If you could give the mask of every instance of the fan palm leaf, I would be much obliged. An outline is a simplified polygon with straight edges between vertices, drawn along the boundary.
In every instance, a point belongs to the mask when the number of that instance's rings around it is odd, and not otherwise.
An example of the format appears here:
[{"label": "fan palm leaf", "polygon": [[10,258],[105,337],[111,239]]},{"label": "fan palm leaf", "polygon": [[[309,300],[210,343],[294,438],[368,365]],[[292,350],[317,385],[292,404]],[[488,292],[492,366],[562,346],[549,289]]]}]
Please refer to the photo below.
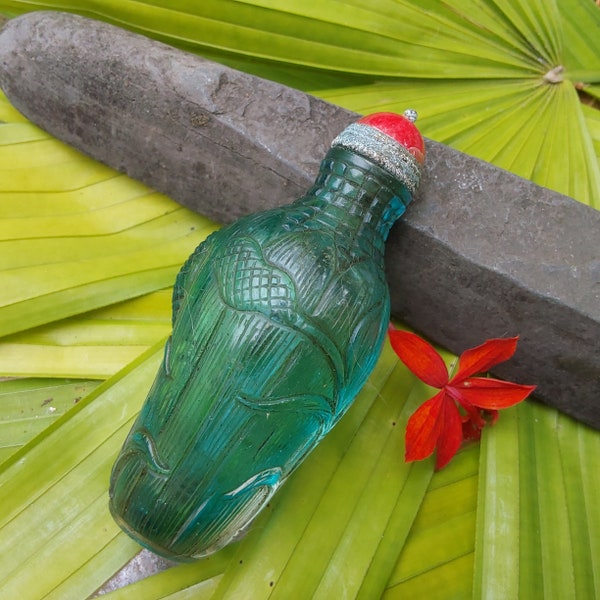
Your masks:
[{"label": "fan palm leaf", "polygon": [[50,424],[76,404],[99,384],[95,381],[52,379],[11,379],[0,382],[0,462],[2,462],[33,438],[47,428]]},{"label": "fan palm leaf", "polygon": [[0,346],[0,371],[4,376],[21,377],[74,377],[105,380],[124,367],[157,341],[166,337],[170,331],[170,311],[171,295],[170,290],[161,290],[131,300],[118,303],[110,306],[4,337]]},{"label": "fan palm leaf", "polygon": [[[143,186],[75,152],[30,124],[0,94],[0,336],[0,374],[28,378],[0,382],[0,536],[2,597],[85,598],[139,550],[113,523],[106,507],[109,468],[152,380],[169,327],[169,287],[186,256],[216,226]],[[435,474],[430,461],[407,466],[403,461],[403,427],[410,412],[428,396],[428,390],[399,365],[388,347],[352,410],[295,474],[243,541],[196,565],[183,565],[112,593],[113,598],[220,597],[287,597],[290,589],[306,597],[375,597],[470,598],[490,594],[527,597],[541,588],[548,597],[589,598],[600,593],[598,480],[599,434],[534,402],[509,410],[483,438],[482,446],[466,446],[447,469]],[[381,0],[290,3],[278,0],[186,2],[176,1],[21,2],[0,0],[0,11],[14,14],[41,7],[68,10],[101,18],[254,73],[289,83],[359,112],[417,107],[423,133],[592,205],[599,206],[600,118],[593,102],[600,88],[599,13],[591,1],[548,2],[451,0],[447,3]]]}]

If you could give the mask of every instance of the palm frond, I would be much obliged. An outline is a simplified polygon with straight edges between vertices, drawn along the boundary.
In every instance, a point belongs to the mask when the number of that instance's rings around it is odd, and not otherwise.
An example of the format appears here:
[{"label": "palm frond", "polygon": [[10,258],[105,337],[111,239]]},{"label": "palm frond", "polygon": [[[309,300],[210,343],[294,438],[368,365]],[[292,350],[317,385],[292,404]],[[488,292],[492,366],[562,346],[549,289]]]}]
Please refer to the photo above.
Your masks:
[{"label": "palm frond", "polygon": [[80,315],[7,336],[0,340],[0,373],[6,376],[19,377],[55,377],[105,379],[115,374],[150,347],[168,335],[170,331],[171,289],[166,289]]},{"label": "palm frond", "polygon": [[600,510],[594,499],[600,490],[596,476],[591,476],[600,466],[600,437],[597,432],[542,405],[528,402],[507,414],[503,422],[485,434],[482,445],[475,559],[474,597],[481,597],[486,589],[499,589],[507,597],[535,597],[542,589],[544,597],[594,598],[600,591],[598,556]]},{"label": "palm frond", "polygon": [[443,600],[450,598],[469,598],[472,586],[479,463],[479,446],[471,445],[463,449],[444,470],[434,474],[420,510],[416,517],[410,534],[389,580],[383,599],[422,597]]},{"label": "palm frond", "polygon": [[[0,335],[0,373],[30,378],[0,383],[0,580],[2,598],[84,598],[93,592],[140,549],[117,529],[107,510],[109,468],[153,378],[169,328],[170,284],[187,255],[216,226],[135,182],[73,151],[26,121],[0,93]],[[241,542],[198,564],[181,566],[110,594],[115,598],[219,597],[288,598],[290,591],[308,597],[335,597],[344,589],[350,597],[480,597],[485,593],[533,598],[541,588],[550,597],[588,598],[600,594],[600,515],[593,499],[599,496],[600,434],[534,402],[507,411],[477,446],[466,447],[446,470],[433,474],[431,461],[406,466],[403,460],[403,428],[409,413],[429,394],[386,351],[352,410],[295,474]],[[589,1],[549,2],[452,0],[445,2],[331,0],[293,5],[282,0],[188,2],[184,1],[29,2],[0,0],[0,11],[22,12],[38,8],[66,9],[101,18],[272,79],[290,83],[359,112],[417,108],[423,133],[594,206],[600,206],[600,120],[591,100],[600,96],[599,10]]]},{"label": "palm frond", "polygon": [[507,81],[419,82],[388,82],[318,92],[325,99],[361,113],[383,110],[402,112],[408,104],[419,112],[419,127],[426,136],[454,147],[542,185],[568,195],[594,207],[600,207],[600,173],[593,132],[594,120],[580,103],[573,85],[567,81],[559,86],[538,83],[529,79]]},{"label": "palm frond", "polygon": [[[0,267],[4,284],[0,292],[0,334],[5,335],[64,318],[169,286],[184,260],[194,248],[215,226],[207,220],[186,210],[169,199],[90,159],[27,124],[17,122],[0,124],[0,159],[4,172],[0,172],[0,204],[3,208],[0,229]],[[6,121],[11,115],[10,109],[0,114],[0,120]],[[4,100],[0,108],[8,106]]]},{"label": "palm frond", "polygon": [[130,365],[111,381],[102,384],[63,416],[24,446],[0,466],[0,484],[4,491],[0,500],[0,545],[4,558],[0,567],[0,595],[8,598],[15,597],[39,598],[53,595],[58,598],[85,597],[92,593],[137,551],[137,545],[122,535],[108,513],[107,483],[112,462],[149,387],[160,358],[160,346]]},{"label": "palm frond", "polygon": [[53,379],[12,379],[0,381],[0,464],[74,406],[99,384],[95,381]]}]

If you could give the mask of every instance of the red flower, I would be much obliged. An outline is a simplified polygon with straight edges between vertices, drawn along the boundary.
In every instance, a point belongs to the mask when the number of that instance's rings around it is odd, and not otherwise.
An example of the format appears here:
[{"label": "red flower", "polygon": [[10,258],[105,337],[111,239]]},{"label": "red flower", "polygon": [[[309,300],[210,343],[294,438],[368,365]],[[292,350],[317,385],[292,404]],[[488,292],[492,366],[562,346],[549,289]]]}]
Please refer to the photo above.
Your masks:
[{"label": "red flower", "polygon": [[390,325],[389,334],[392,347],[404,364],[425,383],[440,390],[437,394],[420,406],[410,418],[407,425],[405,457],[407,461],[420,460],[429,457],[437,447],[436,469],[440,469],[446,465],[458,450],[463,440],[480,438],[481,431],[487,422],[486,417],[493,423],[498,419],[498,409],[509,407],[525,399],[536,388],[485,377],[472,377],[476,374],[486,372],[492,367],[511,358],[515,352],[518,338],[491,339],[476,347],[465,351],[459,358],[456,374],[451,379],[441,355],[427,342],[414,333],[397,330]]}]

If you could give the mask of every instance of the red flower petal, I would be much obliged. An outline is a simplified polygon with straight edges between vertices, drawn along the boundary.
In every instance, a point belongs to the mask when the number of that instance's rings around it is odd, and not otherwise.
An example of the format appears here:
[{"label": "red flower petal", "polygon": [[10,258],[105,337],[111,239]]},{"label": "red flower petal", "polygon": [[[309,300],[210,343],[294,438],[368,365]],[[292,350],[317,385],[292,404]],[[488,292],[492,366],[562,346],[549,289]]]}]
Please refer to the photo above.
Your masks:
[{"label": "red flower petal", "polygon": [[471,404],[479,408],[489,410],[495,410],[512,406],[520,402],[529,396],[534,390],[536,386],[521,385],[492,378],[485,378],[473,377],[457,385],[453,386],[459,393],[459,394]]},{"label": "red flower petal", "polygon": [[428,385],[438,388],[442,388],[448,381],[448,370],[443,360],[437,351],[427,342],[414,333],[406,331],[396,330],[391,325],[388,331],[391,344],[393,349],[400,359],[416,376]]},{"label": "red flower petal", "polygon": [[443,468],[451,460],[458,450],[463,440],[463,427],[460,414],[454,402],[444,402],[443,407],[443,422],[437,445],[436,470]]},{"label": "red flower petal", "polygon": [[472,404],[462,393],[462,387],[458,387],[462,384],[458,386],[448,385],[444,388],[449,396],[462,407],[467,414],[465,418],[473,422],[473,424],[479,427],[484,427],[485,422],[480,413],[480,409]]},{"label": "red flower petal", "polygon": [[490,425],[494,425],[497,421],[499,417],[499,413],[498,410],[487,410],[490,420]]},{"label": "red flower petal", "polygon": [[441,416],[444,404],[445,396],[445,392],[441,391],[420,406],[411,416],[408,421],[405,436],[405,461],[421,460],[431,455],[435,448],[441,429],[443,420]]},{"label": "red flower petal", "polygon": [[481,437],[481,433],[482,429],[474,424],[470,419],[466,419],[468,420],[462,424],[463,430],[463,439],[466,440],[479,441]]},{"label": "red flower petal", "polygon": [[491,339],[476,347],[467,350],[460,355],[458,366],[458,370],[456,374],[452,379],[451,383],[455,384],[462,381],[475,374],[487,372],[494,366],[511,358],[516,350],[518,337],[504,338]]},{"label": "red flower petal", "polygon": [[463,419],[463,440],[473,440],[477,441],[480,439],[482,430],[485,425],[494,425],[498,418],[499,414],[497,410],[482,410],[483,415],[481,415],[480,422],[479,424],[468,418]]}]

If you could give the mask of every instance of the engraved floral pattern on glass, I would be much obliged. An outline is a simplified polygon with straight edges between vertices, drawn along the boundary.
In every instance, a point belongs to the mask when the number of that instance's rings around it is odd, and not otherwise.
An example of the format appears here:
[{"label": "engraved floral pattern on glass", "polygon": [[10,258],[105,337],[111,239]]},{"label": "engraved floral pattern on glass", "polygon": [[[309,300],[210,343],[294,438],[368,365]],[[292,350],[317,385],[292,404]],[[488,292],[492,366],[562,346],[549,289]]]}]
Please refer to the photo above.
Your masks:
[{"label": "engraved floral pattern on glass", "polygon": [[119,525],[141,543],[159,554],[179,560],[191,560],[218,550],[245,529],[282,483],[346,411],[374,367],[385,338],[389,316],[389,297],[384,272],[384,242],[392,225],[413,198],[406,184],[372,160],[340,145],[333,145],[323,161],[313,188],[305,196],[289,206],[249,216],[211,235],[190,257],[177,277],[173,299],[173,333],[167,344],[163,363],[146,401],[113,468],[110,491],[112,512]]}]

